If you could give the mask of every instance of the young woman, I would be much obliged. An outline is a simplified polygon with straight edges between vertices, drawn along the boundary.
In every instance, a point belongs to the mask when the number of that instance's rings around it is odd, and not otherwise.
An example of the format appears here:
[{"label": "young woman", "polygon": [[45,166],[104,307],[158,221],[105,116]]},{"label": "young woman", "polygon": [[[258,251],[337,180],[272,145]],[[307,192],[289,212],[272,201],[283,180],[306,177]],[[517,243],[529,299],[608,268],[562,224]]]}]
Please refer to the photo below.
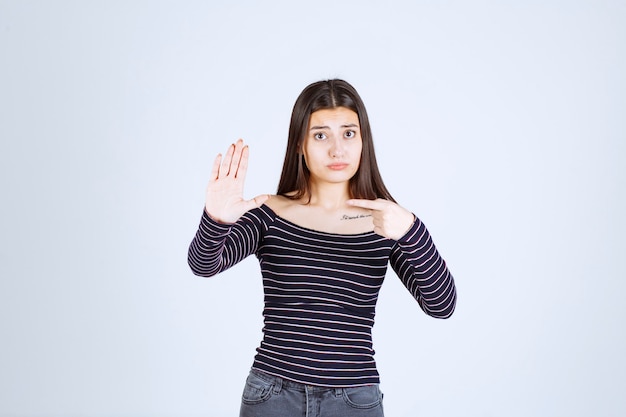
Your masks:
[{"label": "young woman", "polygon": [[423,223],[409,211],[397,204],[385,187],[376,164],[371,130],[364,104],[355,89],[342,79],[315,82],[305,88],[296,101],[292,114],[284,163],[276,195],[261,195],[245,201],[242,194],[249,156],[248,148],[241,139],[229,147],[225,155],[216,157],[207,189],[205,208],[198,231],[189,248],[189,265],[197,276],[211,277],[231,267],[249,255],[255,254],[260,263],[264,290],[264,321],[263,336],[243,392],[240,416],[273,417],[320,417],[383,416],[382,400],[371,335],[377,298],[389,264],[427,315],[447,319],[454,311],[456,300],[454,281]]}]

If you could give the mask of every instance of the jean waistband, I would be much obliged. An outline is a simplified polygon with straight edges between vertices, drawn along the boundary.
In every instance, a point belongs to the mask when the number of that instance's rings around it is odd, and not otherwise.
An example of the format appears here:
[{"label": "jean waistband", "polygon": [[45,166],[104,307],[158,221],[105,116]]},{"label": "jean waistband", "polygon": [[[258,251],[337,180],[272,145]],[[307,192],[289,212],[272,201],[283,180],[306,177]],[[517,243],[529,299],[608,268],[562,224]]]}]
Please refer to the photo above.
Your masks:
[{"label": "jean waistband", "polygon": [[336,393],[341,393],[343,390],[343,388],[332,387],[318,386],[305,384],[293,381],[269,374],[263,371],[254,368],[249,372],[259,378],[283,388],[288,388],[294,390],[305,392],[306,391],[310,392],[313,391],[332,391]]}]

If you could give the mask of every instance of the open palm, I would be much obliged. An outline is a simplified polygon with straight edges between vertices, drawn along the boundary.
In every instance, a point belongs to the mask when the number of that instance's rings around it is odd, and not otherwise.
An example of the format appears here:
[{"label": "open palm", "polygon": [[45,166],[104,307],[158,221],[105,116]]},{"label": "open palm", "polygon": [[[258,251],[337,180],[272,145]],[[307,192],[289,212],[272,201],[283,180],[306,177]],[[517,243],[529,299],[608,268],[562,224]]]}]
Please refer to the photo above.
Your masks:
[{"label": "open palm", "polygon": [[243,200],[243,193],[245,178],[247,172],[249,151],[248,146],[244,144],[243,140],[239,139],[236,143],[230,146],[224,156],[219,153],[215,159],[206,193],[206,212],[215,220],[224,223],[233,223],[246,212],[263,204],[270,197],[266,195],[261,195],[249,200]]}]

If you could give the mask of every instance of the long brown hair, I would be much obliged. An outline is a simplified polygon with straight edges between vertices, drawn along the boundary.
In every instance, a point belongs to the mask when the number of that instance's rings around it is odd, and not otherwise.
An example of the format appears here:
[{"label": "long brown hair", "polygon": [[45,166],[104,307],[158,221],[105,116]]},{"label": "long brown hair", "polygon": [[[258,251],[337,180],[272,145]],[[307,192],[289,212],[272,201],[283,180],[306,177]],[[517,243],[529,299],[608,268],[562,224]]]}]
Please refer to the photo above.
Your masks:
[{"label": "long brown hair", "polygon": [[303,90],[297,99],[293,108],[289,129],[287,147],[282,171],[277,190],[277,194],[293,199],[299,199],[305,196],[310,196],[310,186],[309,182],[310,174],[300,150],[307,131],[310,117],[313,112],[324,109],[331,109],[339,107],[345,107],[357,113],[359,119],[362,142],[362,150],[359,168],[349,182],[349,192],[351,198],[373,199],[381,198],[396,202],[383,183],[376,160],[371,129],[365,106],[355,88],[346,81],[338,79],[314,82]]}]

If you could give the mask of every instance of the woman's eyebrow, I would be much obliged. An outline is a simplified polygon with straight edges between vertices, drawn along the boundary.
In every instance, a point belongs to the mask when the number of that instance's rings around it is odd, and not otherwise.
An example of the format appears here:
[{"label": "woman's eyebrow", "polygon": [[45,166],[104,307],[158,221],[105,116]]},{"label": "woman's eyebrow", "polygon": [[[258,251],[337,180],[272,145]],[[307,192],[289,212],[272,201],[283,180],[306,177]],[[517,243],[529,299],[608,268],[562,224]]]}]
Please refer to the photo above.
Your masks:
[{"label": "woman's eyebrow", "polygon": [[[348,124],[346,124],[339,126],[342,128],[357,128],[359,127],[358,124],[352,123]],[[313,126],[309,129],[311,130],[315,130],[330,129],[330,127],[328,126]]]}]

